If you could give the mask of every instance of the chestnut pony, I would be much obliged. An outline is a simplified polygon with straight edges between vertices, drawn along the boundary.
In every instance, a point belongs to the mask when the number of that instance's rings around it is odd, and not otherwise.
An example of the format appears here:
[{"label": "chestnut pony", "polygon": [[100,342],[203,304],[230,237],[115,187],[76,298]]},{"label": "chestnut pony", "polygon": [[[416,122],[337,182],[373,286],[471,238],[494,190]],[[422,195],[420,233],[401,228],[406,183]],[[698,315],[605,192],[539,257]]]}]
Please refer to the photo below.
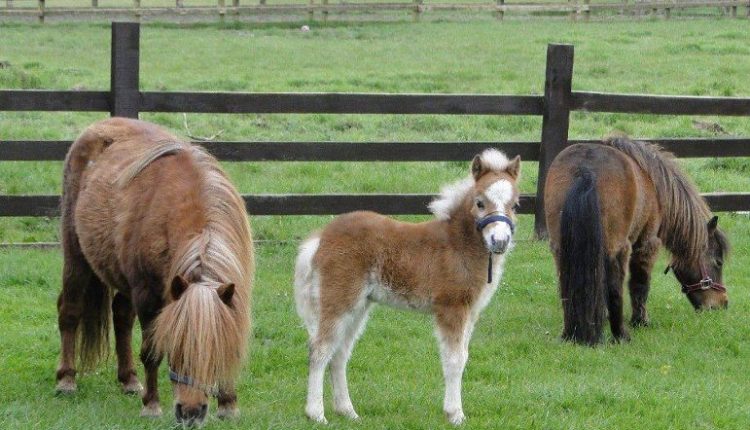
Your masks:
[{"label": "chestnut pony", "polygon": [[62,208],[63,286],[58,305],[62,352],[57,374],[57,391],[75,392],[75,365],[76,345],[82,369],[91,369],[108,354],[110,318],[113,322],[118,366],[117,377],[126,393],[141,392],[132,361],[131,334],[136,314],[144,332],[140,357],[145,367],[146,387],[143,397],[142,416],[161,415],[156,376],[162,357],[166,354],[175,393],[175,416],[182,424],[201,424],[207,412],[210,391],[218,396],[218,416],[225,417],[237,414],[234,382],[244,359],[250,324],[250,296],[254,265],[251,235],[244,203],[214,158],[196,146],[185,143],[153,124],[130,119],[114,118],[91,124],[73,144],[65,160]]},{"label": "chestnut pony", "polygon": [[323,384],[325,368],[330,364],[335,412],[353,419],[358,418],[348,394],[346,369],[354,344],[362,331],[373,302],[433,314],[445,381],[444,411],[450,423],[459,424],[464,420],[461,398],[461,379],[468,356],[468,347],[474,326],[482,309],[488,304],[500,281],[507,252],[511,247],[515,216],[514,209],[519,197],[517,183],[520,170],[520,157],[510,161],[499,151],[488,149],[473,159],[470,177],[443,189],[441,196],[429,206],[438,219],[418,224],[400,222],[372,212],[354,212],[340,216],[301,244],[295,271],[295,295],[297,310],[309,332],[309,383],[306,408],[307,417],[324,424]]},{"label": "chestnut pony", "polygon": [[679,169],[671,154],[661,151],[658,146],[616,137],[597,144],[574,144],[562,151],[551,164],[545,186],[545,214],[550,236],[550,245],[557,265],[564,318],[563,339],[591,345],[601,342],[603,319],[607,314],[615,341],[630,339],[623,322],[623,285],[626,269],[630,271],[629,288],[632,307],[631,326],[646,326],[649,321],[646,305],[652,268],[662,243],[672,255],[670,266],[688,299],[695,309],[707,309],[728,306],[726,289],[722,284],[722,265],[728,250],[728,240],[717,226],[718,217],[712,217],[709,208],[687,176]]}]

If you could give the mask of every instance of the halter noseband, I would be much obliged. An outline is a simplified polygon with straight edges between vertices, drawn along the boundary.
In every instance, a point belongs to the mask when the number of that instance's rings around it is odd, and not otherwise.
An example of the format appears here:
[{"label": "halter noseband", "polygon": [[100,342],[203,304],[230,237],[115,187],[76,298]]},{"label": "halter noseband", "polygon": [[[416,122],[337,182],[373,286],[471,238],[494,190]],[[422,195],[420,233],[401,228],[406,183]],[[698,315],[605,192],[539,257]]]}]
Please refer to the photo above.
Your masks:
[{"label": "halter noseband", "polygon": [[[480,219],[475,221],[476,229],[480,232],[487,226],[495,222],[503,222],[507,224],[511,230],[511,234],[514,234],[515,227],[513,221],[508,217],[502,214],[492,213]],[[489,252],[488,264],[487,279],[488,284],[492,282],[492,257],[493,253]]]},{"label": "halter noseband", "polygon": [[475,224],[478,231],[481,231],[488,225],[495,222],[503,222],[507,224],[511,230],[511,234],[515,233],[514,232],[515,228],[513,221],[508,217],[502,214],[493,213],[486,216],[476,221]]},{"label": "halter noseband", "polygon": [[711,289],[721,292],[726,292],[727,290],[725,286],[719,283],[714,281],[707,273],[702,262],[700,266],[702,279],[698,282],[693,284],[682,284],[682,293],[687,294],[698,291],[705,291]]},{"label": "halter noseband", "polygon": [[190,377],[185,375],[181,375],[176,372],[170,367],[169,370],[169,380],[177,384],[184,385],[201,390],[208,394],[216,394],[217,390],[215,386],[209,386],[202,384],[198,383]]}]

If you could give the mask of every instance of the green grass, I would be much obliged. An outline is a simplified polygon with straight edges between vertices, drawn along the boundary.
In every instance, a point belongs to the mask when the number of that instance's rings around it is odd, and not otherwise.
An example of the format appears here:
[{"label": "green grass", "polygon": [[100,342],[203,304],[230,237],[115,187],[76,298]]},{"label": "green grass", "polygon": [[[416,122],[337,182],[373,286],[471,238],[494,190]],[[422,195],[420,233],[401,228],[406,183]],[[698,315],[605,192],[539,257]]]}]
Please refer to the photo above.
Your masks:
[{"label": "green grass", "polygon": [[[750,96],[750,59],[744,22],[729,20],[573,24],[565,22],[454,22],[313,26],[311,33],[299,33],[298,25],[149,25],[142,28],[141,86],[144,90],[312,91],[542,94],[546,43],[563,42],[577,46],[573,89],[618,92]],[[750,275],[750,219],[747,215],[721,214],[721,222],[736,248],[725,269],[731,304],[727,312],[693,313],[672,276],[661,276],[664,259],[657,265],[650,305],[653,326],[633,332],[632,343],[588,349],[560,343],[561,316],[553,267],[546,243],[530,240],[533,220],[524,215],[502,287],[478,323],[464,380],[464,402],[470,428],[567,429],[571,428],[746,429],[750,424],[750,394],[746,381],[749,338],[746,321],[750,302],[743,290]],[[162,374],[164,418],[154,421],[138,419],[140,400],[118,394],[112,361],[79,380],[79,392],[70,398],[52,395],[59,345],[54,304],[60,283],[60,251],[0,250],[0,428],[172,428],[170,388]],[[208,428],[313,428],[302,415],[306,380],[306,336],[293,310],[291,276],[296,242],[332,217],[253,217],[252,224],[259,243],[254,312],[256,322],[250,357],[239,387],[242,418],[236,423],[209,422]],[[353,400],[363,420],[357,425],[329,414],[330,428],[442,428],[442,377],[429,317],[378,308],[352,359],[350,377]],[[207,136],[224,129],[221,139],[256,140],[400,141],[539,140],[540,117],[482,117],[335,115],[191,115],[186,117],[193,134]],[[0,69],[0,88],[107,89],[109,84],[109,26],[93,24],[35,25],[6,24],[0,27],[0,58],[12,66]],[[240,190],[247,193],[433,192],[467,173],[467,163],[227,163],[225,167]],[[639,137],[710,137],[711,133],[693,128],[692,119],[717,122],[733,136],[750,136],[747,118],[593,114],[578,112],[572,118],[570,138],[595,138],[620,130]],[[73,139],[89,123],[106,115],[81,113],[0,112],[0,139]],[[5,162],[0,164],[0,194],[60,193],[61,162]],[[702,191],[748,191],[750,163],[745,158],[680,161]],[[0,219],[0,242],[57,241],[58,220],[39,218]],[[145,114],[141,117],[184,134],[182,114]],[[523,192],[536,189],[536,163],[524,163]]]},{"label": "green grass", "polygon": [[[731,303],[728,311],[695,313],[680,292],[673,275],[661,276],[664,259],[657,265],[649,307],[653,326],[633,331],[631,343],[591,349],[560,343],[561,315],[552,263],[545,242],[520,241],[510,256],[502,286],[478,322],[464,379],[464,403],[468,421],[464,428],[551,429],[591,428],[620,430],[638,423],[651,429],[746,429],[750,423],[750,395],[746,378],[750,339],[746,321],[750,303],[744,287],[750,273],[748,217],[733,215],[720,219],[736,247],[725,271]],[[294,311],[291,283],[294,244],[257,246],[257,273],[254,294],[255,327],[248,363],[238,386],[242,419],[228,424],[212,419],[206,428],[332,428],[390,429],[446,428],[441,412],[443,383],[429,316],[377,307],[353,355],[349,374],[353,401],[363,421],[353,424],[331,413],[329,387],[326,396],[330,426],[313,426],[303,418],[306,383],[306,334]],[[57,398],[53,393],[59,343],[56,327],[55,299],[60,285],[61,259],[59,251],[4,251],[0,251],[0,325],[4,328],[0,346],[0,428],[34,428],[57,429],[80,428],[172,428],[171,395],[164,368],[160,376],[164,417],[155,421],[139,418],[140,399],[120,394],[115,378],[114,357],[94,374],[80,375],[78,394]],[[520,236],[530,235],[532,218],[522,217]]]}]

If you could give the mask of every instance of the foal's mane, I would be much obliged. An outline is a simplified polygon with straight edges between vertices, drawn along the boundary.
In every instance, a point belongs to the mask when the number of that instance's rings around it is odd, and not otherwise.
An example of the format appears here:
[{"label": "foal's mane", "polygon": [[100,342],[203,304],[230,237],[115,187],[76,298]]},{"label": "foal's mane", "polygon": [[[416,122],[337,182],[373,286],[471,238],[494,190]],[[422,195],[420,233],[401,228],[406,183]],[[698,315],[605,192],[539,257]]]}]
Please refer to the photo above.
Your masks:
[{"label": "foal's mane", "polygon": [[[170,356],[175,370],[206,384],[231,380],[239,370],[245,354],[249,324],[249,291],[253,269],[251,236],[243,201],[221,169],[216,159],[197,146],[177,141],[159,141],[138,156],[123,172],[117,180],[120,187],[126,186],[154,161],[161,157],[183,152],[187,154],[190,162],[200,174],[199,193],[206,222],[200,233],[185,240],[180,248],[176,249],[166,282],[167,287],[175,276],[181,276],[193,285],[177,300],[165,306],[155,322],[153,335],[157,350]],[[223,306],[214,289],[229,283],[236,284],[231,307]]]},{"label": "foal's mane", "polygon": [[[467,194],[475,184],[474,178],[470,174],[469,176],[456,182],[445,185],[441,189],[440,195],[428,204],[429,209],[437,219],[444,221],[450,219],[461,206]],[[489,148],[480,153],[481,163],[488,169],[494,171],[501,171],[507,169],[509,164],[509,160],[505,154],[493,148]]]},{"label": "foal's mane", "polygon": [[697,261],[708,244],[707,222],[711,216],[710,210],[693,183],[681,170],[675,161],[673,154],[662,150],[658,145],[631,140],[625,137],[613,137],[607,139],[602,143],[615,148],[629,156],[649,175],[656,189],[658,201],[663,211],[659,236],[671,253],[677,257],[692,262]]}]

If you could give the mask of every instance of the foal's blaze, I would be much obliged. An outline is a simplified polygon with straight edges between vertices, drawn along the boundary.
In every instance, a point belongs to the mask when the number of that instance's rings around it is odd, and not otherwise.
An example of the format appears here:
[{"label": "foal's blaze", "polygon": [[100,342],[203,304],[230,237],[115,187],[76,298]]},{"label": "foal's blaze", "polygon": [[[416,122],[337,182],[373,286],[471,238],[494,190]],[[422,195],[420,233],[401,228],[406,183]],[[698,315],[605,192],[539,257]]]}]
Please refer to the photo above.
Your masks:
[{"label": "foal's blaze", "polygon": [[63,288],[58,303],[62,350],[57,375],[59,392],[75,391],[76,344],[82,369],[91,369],[107,354],[110,317],[113,321],[118,364],[118,379],[127,393],[142,391],[134,370],[131,347],[131,333],[136,315],[141,323],[143,339],[140,356],[146,376],[142,416],[161,415],[156,377],[161,359],[166,355],[174,385],[176,420],[185,424],[199,424],[206,416],[209,392],[216,390],[219,417],[237,415],[234,381],[244,359],[250,327],[250,291],[254,267],[251,235],[244,204],[215,159],[197,147],[187,144],[152,124],[120,117],[94,123],[76,140],[66,157],[62,209],[62,241],[64,256]]},{"label": "foal's blaze", "polygon": [[630,273],[629,288],[633,312],[631,322],[633,326],[647,325],[649,321],[646,304],[653,265],[662,244],[672,253],[671,267],[691,304],[697,309],[725,308],[728,303],[726,289],[722,284],[722,266],[729,249],[728,240],[718,227],[718,217],[712,217],[709,209],[690,180],[681,172],[670,154],[663,152],[657,146],[614,137],[600,144],[583,144],[571,145],[559,154],[551,164],[545,187],[545,210],[551,248],[557,265],[564,318],[563,339],[591,345],[601,342],[603,318],[608,315],[614,340],[628,340],[629,336],[623,324],[622,285],[627,268]]},{"label": "foal's blaze", "polygon": [[363,330],[370,308],[377,303],[429,313],[434,316],[445,381],[444,411],[450,423],[459,424],[464,420],[461,398],[461,380],[468,354],[468,344],[477,318],[492,296],[500,280],[507,251],[511,249],[518,192],[517,183],[520,170],[520,157],[509,161],[500,151],[487,150],[473,159],[470,177],[443,189],[441,197],[431,203],[430,207],[438,220],[415,224],[396,221],[373,212],[356,212],[340,216],[300,245],[295,274],[295,295],[297,310],[309,332],[309,384],[305,411],[308,417],[319,422],[326,422],[323,404],[323,383],[325,368],[330,365],[335,412],[353,419],[358,418],[349,396],[346,375],[346,367],[355,342]]}]

